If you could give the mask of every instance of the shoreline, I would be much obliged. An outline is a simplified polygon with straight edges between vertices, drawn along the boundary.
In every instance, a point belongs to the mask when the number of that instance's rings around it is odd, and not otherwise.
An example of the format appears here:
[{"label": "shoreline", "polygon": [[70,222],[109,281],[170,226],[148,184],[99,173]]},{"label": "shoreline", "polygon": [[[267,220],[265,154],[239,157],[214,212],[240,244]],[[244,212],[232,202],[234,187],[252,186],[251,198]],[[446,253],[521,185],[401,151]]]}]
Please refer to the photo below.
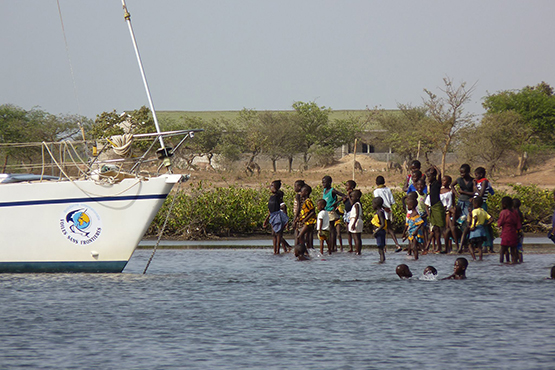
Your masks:
[{"label": "shoreline", "polygon": [[[273,248],[272,237],[257,236],[255,237],[237,237],[223,238],[204,240],[177,240],[163,239],[158,246],[159,249],[262,249]],[[551,240],[546,237],[533,236],[524,238],[524,254],[555,254],[555,245]],[[376,249],[376,241],[368,233],[362,240],[362,249]],[[144,239],[139,244],[137,249],[152,249],[156,244],[156,240],[148,239]],[[500,247],[500,238],[494,239],[494,248],[497,253]],[[392,242],[388,239],[391,244],[388,244],[388,253],[394,252],[395,248]],[[286,238],[289,244],[293,244],[293,238]],[[408,243],[399,241],[401,245],[406,246]],[[345,240],[343,245],[348,245]]]}]

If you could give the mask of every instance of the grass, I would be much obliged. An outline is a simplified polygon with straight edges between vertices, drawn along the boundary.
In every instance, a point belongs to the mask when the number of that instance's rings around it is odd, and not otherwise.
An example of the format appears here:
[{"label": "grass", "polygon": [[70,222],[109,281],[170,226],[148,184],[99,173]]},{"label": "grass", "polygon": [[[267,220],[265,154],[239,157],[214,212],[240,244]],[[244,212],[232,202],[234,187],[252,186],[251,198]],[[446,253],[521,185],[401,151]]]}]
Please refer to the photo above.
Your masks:
[{"label": "grass", "polygon": [[[223,118],[228,120],[232,120],[238,116],[240,112],[239,110],[235,111],[157,111],[158,117],[171,120],[178,122],[188,117],[197,117],[206,120],[210,120],[219,118]],[[330,117],[331,120],[338,119],[346,119],[352,116],[365,116],[368,110],[362,109],[360,110],[332,110]],[[293,110],[284,110],[282,111],[274,111],[277,112],[293,112]]]}]

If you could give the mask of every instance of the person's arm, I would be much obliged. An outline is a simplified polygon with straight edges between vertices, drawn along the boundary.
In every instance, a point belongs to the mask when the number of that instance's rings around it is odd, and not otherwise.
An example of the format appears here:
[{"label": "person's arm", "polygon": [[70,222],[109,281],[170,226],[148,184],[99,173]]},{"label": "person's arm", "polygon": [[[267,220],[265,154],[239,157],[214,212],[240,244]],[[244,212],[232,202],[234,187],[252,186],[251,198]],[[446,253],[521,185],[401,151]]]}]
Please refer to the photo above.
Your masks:
[{"label": "person's arm", "polygon": [[270,212],[268,212],[268,215],[267,215],[263,224],[263,228],[266,228],[268,225],[269,220],[270,216]]},{"label": "person's arm", "polygon": [[[460,191],[456,189],[456,185],[458,185],[458,183],[456,179],[451,185],[451,187],[450,187],[452,192],[456,195],[460,195],[461,193]],[[459,188],[460,190],[460,185]]]},{"label": "person's arm", "polygon": [[336,203],[336,205],[339,201],[339,197],[340,198],[346,197],[344,196],[346,195],[340,192],[335,189],[333,189],[332,193],[334,196],[335,194],[338,199]]},{"label": "person's arm", "polygon": [[301,195],[297,193],[295,196],[295,200],[296,200],[298,206],[295,214],[293,218],[293,224],[295,224],[299,221],[300,213],[302,206],[302,201],[300,196]]},{"label": "person's arm", "polygon": [[441,185],[442,179],[442,174],[440,169],[435,165],[433,166],[436,170],[437,174],[437,182],[438,180]]},{"label": "person's arm", "polygon": [[318,217],[317,220],[317,230],[318,232],[322,230],[323,219],[320,217]]},{"label": "person's arm", "polygon": [[490,225],[496,220],[492,217],[492,216],[488,214],[489,218],[487,219],[487,223],[485,224]]},{"label": "person's arm", "polygon": [[382,212],[377,212],[378,216],[380,225],[374,232],[374,235],[379,232],[379,231],[384,229],[386,224],[385,221],[384,213]]},{"label": "person's arm", "polygon": [[405,182],[402,188],[403,192],[405,192],[405,194],[408,190],[409,184],[409,178],[410,178],[408,174],[405,180]]}]

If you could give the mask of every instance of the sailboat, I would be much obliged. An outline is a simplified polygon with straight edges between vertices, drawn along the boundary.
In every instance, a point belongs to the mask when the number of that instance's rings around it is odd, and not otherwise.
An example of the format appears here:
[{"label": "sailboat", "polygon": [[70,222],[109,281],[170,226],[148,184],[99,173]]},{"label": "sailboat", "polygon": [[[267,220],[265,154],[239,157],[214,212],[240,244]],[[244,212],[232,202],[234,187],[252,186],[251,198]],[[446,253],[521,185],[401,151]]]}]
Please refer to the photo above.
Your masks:
[{"label": "sailboat", "polygon": [[[190,130],[162,132],[159,127],[131,24],[130,16],[124,1],[122,1],[126,21],[129,27],[157,131],[151,134],[125,135],[115,138],[106,138],[107,142],[96,155],[86,159],[81,159],[88,151],[78,148],[76,144],[90,144],[85,141],[77,142],[38,143],[43,154],[40,173],[0,174],[0,273],[39,272],[74,272],[117,273],[123,270],[143,236],[173,187],[188,178],[180,174],[173,174],[171,170],[171,156],[178,147],[200,130]],[[134,140],[149,140],[153,142],[143,155],[131,158],[125,153]],[[177,136],[181,141],[173,149],[165,145],[164,137]],[[124,157],[103,160],[101,153],[124,151]],[[152,174],[143,168],[148,165],[152,167],[153,161],[162,162]],[[154,145],[160,143],[155,160],[151,155]],[[164,168],[167,173],[159,174]]]}]

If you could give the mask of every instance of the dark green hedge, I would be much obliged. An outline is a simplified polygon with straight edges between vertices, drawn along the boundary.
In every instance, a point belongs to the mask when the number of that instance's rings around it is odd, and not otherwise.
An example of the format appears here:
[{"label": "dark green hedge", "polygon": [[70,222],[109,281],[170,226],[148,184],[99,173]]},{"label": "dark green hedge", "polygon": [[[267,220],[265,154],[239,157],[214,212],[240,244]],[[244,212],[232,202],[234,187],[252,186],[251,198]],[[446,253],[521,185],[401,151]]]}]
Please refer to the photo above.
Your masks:
[{"label": "dark green hedge", "polygon": [[[169,207],[176,196],[173,209],[164,232],[164,237],[193,239],[213,236],[231,236],[269,233],[261,227],[267,214],[267,203],[270,193],[266,186],[257,189],[234,187],[211,187],[201,182],[196,184],[188,184],[169,196],[147,232],[147,236],[157,236],[162,226]],[[553,191],[540,189],[536,186],[511,185],[511,191],[498,191],[488,199],[488,212],[495,218],[499,216],[501,199],[505,195],[519,198],[522,203],[521,210],[525,216],[524,232],[545,232],[551,221],[554,206]],[[399,191],[393,191],[396,202],[392,208],[394,215],[394,227],[397,232],[401,232],[404,226],[405,214],[401,200],[404,194]],[[371,204],[373,197],[371,193],[364,193],[361,200],[363,206],[365,231],[370,231],[370,221],[373,216]],[[294,190],[286,185],[283,189],[290,219],[292,217]],[[313,189],[312,200],[321,198],[323,189],[319,186]],[[341,186],[337,190],[344,192]]]}]

